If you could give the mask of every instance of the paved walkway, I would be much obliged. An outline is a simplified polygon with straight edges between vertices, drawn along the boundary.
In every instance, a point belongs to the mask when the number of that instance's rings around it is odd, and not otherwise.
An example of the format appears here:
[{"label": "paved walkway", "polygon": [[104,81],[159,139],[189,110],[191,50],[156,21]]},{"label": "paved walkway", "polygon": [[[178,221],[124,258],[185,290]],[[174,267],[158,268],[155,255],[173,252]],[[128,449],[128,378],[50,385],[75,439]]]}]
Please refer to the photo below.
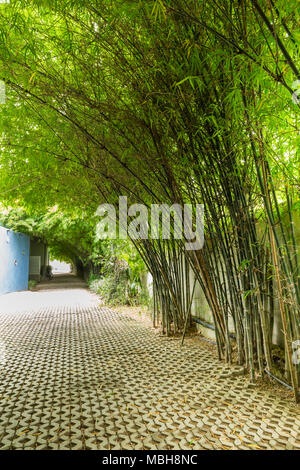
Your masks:
[{"label": "paved walkway", "polygon": [[97,297],[87,291],[83,283],[72,276],[62,277],[38,287],[40,291],[9,294],[0,297],[0,449],[244,449],[300,449],[299,410],[272,393],[250,385],[244,377],[235,375],[218,362],[213,353],[196,341],[188,341],[181,350],[178,341],[161,338],[143,325],[128,317],[98,306]]}]

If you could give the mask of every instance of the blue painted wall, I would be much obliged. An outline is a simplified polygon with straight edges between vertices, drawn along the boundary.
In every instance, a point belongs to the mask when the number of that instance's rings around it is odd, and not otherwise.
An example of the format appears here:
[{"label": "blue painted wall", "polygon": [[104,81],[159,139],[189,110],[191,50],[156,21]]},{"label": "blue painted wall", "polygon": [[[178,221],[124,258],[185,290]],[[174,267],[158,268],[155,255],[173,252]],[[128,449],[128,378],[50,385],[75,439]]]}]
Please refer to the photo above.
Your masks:
[{"label": "blue painted wall", "polygon": [[21,233],[17,233],[0,226],[0,294],[23,290],[28,290],[29,261],[30,239],[29,236]]}]

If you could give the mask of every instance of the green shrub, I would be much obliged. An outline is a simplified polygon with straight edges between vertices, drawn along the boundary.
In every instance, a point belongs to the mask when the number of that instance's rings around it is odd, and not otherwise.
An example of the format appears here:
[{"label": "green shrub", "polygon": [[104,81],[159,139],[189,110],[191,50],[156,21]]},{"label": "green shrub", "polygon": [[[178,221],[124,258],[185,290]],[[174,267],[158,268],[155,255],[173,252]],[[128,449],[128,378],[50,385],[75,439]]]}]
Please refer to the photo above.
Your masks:
[{"label": "green shrub", "polygon": [[115,277],[110,275],[105,277],[89,280],[89,286],[92,291],[100,295],[104,302],[109,305],[119,305],[130,304],[128,285],[128,282],[124,280],[117,281]]},{"label": "green shrub", "polygon": [[35,289],[33,288],[37,285],[37,281],[33,280],[29,280],[28,283],[28,289],[30,290]]},{"label": "green shrub", "polygon": [[123,272],[123,276],[111,274],[101,277],[90,276],[88,284],[90,289],[101,296],[102,300],[108,305],[149,305],[149,294],[142,289],[141,284],[135,281],[130,282],[130,279]]}]

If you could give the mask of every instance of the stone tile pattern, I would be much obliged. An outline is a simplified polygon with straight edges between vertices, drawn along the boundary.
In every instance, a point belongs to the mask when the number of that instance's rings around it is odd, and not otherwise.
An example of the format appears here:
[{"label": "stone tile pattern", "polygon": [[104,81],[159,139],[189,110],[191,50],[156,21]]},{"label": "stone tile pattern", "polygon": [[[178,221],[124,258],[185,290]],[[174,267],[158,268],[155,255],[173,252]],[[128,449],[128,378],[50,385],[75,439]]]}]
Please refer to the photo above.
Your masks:
[{"label": "stone tile pattern", "polygon": [[6,360],[0,367],[0,449],[219,449],[300,449],[299,410],[275,395],[250,385],[245,377],[230,373],[201,343],[188,342],[181,349],[178,342],[160,337],[135,320],[96,305],[65,305],[0,314],[0,337],[5,345]]}]

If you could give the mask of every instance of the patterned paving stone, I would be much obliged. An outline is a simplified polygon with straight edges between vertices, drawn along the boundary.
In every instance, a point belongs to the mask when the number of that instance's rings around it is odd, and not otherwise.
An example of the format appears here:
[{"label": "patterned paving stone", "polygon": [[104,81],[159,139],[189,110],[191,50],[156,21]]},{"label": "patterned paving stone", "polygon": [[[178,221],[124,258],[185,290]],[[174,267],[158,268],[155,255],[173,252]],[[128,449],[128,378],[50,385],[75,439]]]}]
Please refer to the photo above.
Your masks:
[{"label": "patterned paving stone", "polygon": [[2,350],[0,366],[0,449],[226,449],[300,449],[299,410],[275,395],[258,387],[249,387],[247,380],[238,370],[231,372],[200,344],[188,343],[181,349],[177,341],[159,337],[140,323],[107,308],[99,307],[97,298],[80,285],[68,281],[68,286],[60,285],[37,292],[25,292],[0,296],[0,342]]}]

